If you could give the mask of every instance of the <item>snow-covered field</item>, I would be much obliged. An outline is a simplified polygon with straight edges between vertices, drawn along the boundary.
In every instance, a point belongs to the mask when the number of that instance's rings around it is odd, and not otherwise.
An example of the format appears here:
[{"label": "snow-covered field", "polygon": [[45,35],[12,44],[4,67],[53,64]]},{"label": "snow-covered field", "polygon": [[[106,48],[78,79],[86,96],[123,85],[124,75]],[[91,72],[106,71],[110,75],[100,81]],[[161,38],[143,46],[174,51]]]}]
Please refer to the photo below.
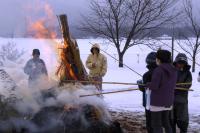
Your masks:
[{"label": "snow-covered field", "polygon": [[[53,77],[57,66],[57,58],[56,47],[60,41],[43,40],[29,39],[25,39],[21,38],[15,39],[0,38],[0,46],[9,42],[15,42],[18,48],[26,50],[26,54],[23,57],[23,59],[19,60],[19,64],[17,65],[7,61],[4,68],[12,77],[16,81],[21,78],[27,77],[23,73],[23,67],[25,64],[25,62],[31,58],[32,48],[36,48],[40,49],[41,53],[41,57],[46,63],[48,70],[49,74]],[[104,99],[110,108],[114,110],[125,110],[137,112],[143,112],[144,110],[142,106],[142,95],[140,91],[127,92],[114,94],[104,95]],[[125,67],[123,68],[118,68],[118,62],[111,58],[107,54],[103,53],[107,56],[108,60],[108,71],[105,77],[104,76],[104,81],[121,82],[125,82],[136,83],[137,80],[142,78],[132,71]],[[125,55],[124,59],[124,63],[142,75],[146,70],[145,58],[148,53],[152,51],[152,50],[145,46],[135,46],[130,48]],[[76,41],[78,41],[81,57],[84,63],[85,63],[87,57],[90,52],[91,43],[95,43],[97,42],[101,44],[102,49],[111,55],[117,58],[117,53],[115,49],[112,45],[108,45],[108,42],[102,39],[80,39]],[[197,78],[200,67],[196,66],[196,73],[193,73],[193,83],[192,88],[194,91],[189,93],[189,112],[191,116],[200,116],[200,103],[199,105],[200,97],[200,83],[197,82]],[[103,86],[104,91],[108,91],[120,89],[133,88],[137,88],[137,86],[112,85],[111,85],[105,84]],[[166,43],[171,44],[170,40],[162,40]],[[182,51],[180,48],[176,47],[177,50],[181,52]],[[197,62],[199,62],[199,58],[197,58]],[[167,46],[166,49],[170,49]],[[165,46],[162,47],[165,48]],[[177,53],[174,54],[177,55]]]}]

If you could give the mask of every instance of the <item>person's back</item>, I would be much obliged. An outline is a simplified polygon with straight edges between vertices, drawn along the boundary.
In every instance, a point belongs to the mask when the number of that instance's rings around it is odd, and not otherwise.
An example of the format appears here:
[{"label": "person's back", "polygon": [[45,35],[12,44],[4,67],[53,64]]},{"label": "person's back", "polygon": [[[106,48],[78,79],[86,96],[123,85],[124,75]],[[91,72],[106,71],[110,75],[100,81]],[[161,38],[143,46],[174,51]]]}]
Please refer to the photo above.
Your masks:
[{"label": "person's back", "polygon": [[176,86],[176,79],[177,77],[176,70],[171,63],[171,54],[169,51],[165,50],[158,50],[157,54],[156,55],[156,61],[158,66],[154,71],[152,76],[152,80],[149,86],[149,90],[151,90],[150,97],[150,107],[149,107],[151,115],[151,126],[153,129],[153,133],[163,133],[163,127],[165,128],[165,132],[168,133],[172,133],[172,128],[170,122],[170,112],[172,108],[174,97],[174,90]]},{"label": "person's back", "polygon": [[[164,63],[160,65],[154,70],[154,73],[152,78],[152,82],[150,87],[152,91],[151,96],[151,105],[155,106],[159,106],[168,107],[172,106],[174,98],[174,91],[176,83],[176,80],[177,76],[175,68],[170,64],[168,63]],[[163,100],[160,100],[161,99]]]}]

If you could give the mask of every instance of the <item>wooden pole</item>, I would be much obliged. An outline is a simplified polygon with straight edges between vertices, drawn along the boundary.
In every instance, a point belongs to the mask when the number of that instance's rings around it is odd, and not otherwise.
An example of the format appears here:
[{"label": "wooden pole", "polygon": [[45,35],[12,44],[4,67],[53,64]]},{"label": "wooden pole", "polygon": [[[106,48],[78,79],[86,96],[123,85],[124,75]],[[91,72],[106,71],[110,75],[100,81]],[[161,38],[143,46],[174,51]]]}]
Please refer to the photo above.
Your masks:
[{"label": "wooden pole", "polygon": [[[145,86],[145,84],[132,83],[122,82],[106,82],[92,81],[87,81],[73,80],[65,80],[62,82],[66,82],[70,83],[68,82],[76,83],[74,82],[84,83],[99,84],[109,84],[124,85],[141,85]],[[190,85],[193,83],[178,83],[175,85]]]},{"label": "wooden pole", "polygon": [[80,57],[80,53],[77,42],[74,38],[73,40],[70,34],[68,22],[67,17],[66,15],[59,15],[58,17],[60,24],[61,29],[64,42],[65,47],[62,49],[65,50],[66,57],[68,62],[73,70],[73,72],[76,76],[78,80],[86,80],[88,79],[87,75],[88,75],[86,70],[84,66]]},{"label": "wooden pole", "polygon": [[114,82],[106,82],[92,81],[85,81],[71,80],[66,80],[62,82],[66,82],[70,83],[68,82],[76,83],[74,82],[84,83],[97,84],[111,84],[124,85],[142,85],[144,84],[130,83]]},{"label": "wooden pole", "polygon": [[193,89],[189,89],[176,87],[176,90],[187,91],[195,91]]},{"label": "wooden pole", "polygon": [[[132,89],[120,90],[116,91],[104,92],[95,93],[93,94],[81,95],[78,97],[83,97],[96,96],[106,94],[112,94],[124,92],[133,91],[140,90],[138,88],[136,89]],[[187,91],[195,91],[191,89],[180,88],[176,88],[176,90]]]},{"label": "wooden pole", "polygon": [[124,92],[133,91],[140,90],[138,89],[128,89],[126,90],[121,90],[108,92],[97,93],[85,95],[80,95],[80,97],[84,97],[93,96],[106,94],[110,94]]}]

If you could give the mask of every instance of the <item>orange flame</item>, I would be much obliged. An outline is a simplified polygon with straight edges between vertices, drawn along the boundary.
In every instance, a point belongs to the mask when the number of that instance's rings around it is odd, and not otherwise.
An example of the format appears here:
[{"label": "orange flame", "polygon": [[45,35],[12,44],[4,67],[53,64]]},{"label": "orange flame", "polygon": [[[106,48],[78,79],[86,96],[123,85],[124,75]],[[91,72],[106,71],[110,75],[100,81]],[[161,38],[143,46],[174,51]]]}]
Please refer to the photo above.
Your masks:
[{"label": "orange flame", "polygon": [[71,64],[69,64],[66,58],[66,53],[64,51],[66,50],[63,50],[62,53],[61,58],[64,63],[64,64],[66,68],[67,71],[68,69],[69,75],[68,79],[69,78],[71,77],[73,79],[77,80],[77,78],[74,72],[73,71]]},{"label": "orange flame", "polygon": [[34,37],[35,36],[37,38],[49,38],[53,39],[56,38],[57,35],[56,32],[54,32],[47,29],[49,28],[45,27],[44,23],[45,25],[45,20],[39,20],[35,22],[30,25],[30,30],[28,31],[35,33]]},{"label": "orange flame", "polygon": [[[45,13],[45,17],[39,18],[38,20],[34,21],[33,22],[30,18],[29,21],[29,23],[28,32],[36,38],[47,38],[56,39],[57,34],[56,33],[54,29],[51,28],[56,27],[55,25],[56,23],[56,16],[55,16],[51,6],[47,3],[44,3],[42,7],[36,7],[36,10],[40,9],[41,10]],[[73,57],[69,57],[70,55],[69,51],[67,51],[68,49],[68,44],[64,44],[60,54],[60,57],[61,63],[56,73],[56,75],[60,76],[61,80],[63,78],[77,80],[77,78],[72,67],[74,67],[69,63],[69,59]],[[38,5],[42,5],[43,4],[39,1],[38,0]],[[55,44],[59,44],[55,41],[54,45]]]},{"label": "orange flame", "polygon": [[[71,58],[68,52],[70,52],[66,50],[68,50],[68,45],[64,45],[61,47],[58,48],[61,49],[60,55],[61,61],[61,63],[56,73],[57,76],[58,74],[61,78],[62,80],[64,76],[66,79],[67,80],[71,80],[71,79],[75,80],[79,80],[78,79],[74,72],[71,64],[69,63],[68,58]],[[67,52],[68,53],[68,57],[67,54]]]},{"label": "orange flame", "polygon": [[56,21],[56,18],[53,11],[51,7],[48,3],[45,3],[43,7],[41,7],[41,10],[45,13],[45,17],[39,18],[38,20],[34,21],[33,22],[30,18],[29,21],[28,33],[32,35],[33,37],[38,38],[48,38],[55,39],[57,35],[54,29],[55,29],[56,25],[54,24],[56,24],[55,19]]}]

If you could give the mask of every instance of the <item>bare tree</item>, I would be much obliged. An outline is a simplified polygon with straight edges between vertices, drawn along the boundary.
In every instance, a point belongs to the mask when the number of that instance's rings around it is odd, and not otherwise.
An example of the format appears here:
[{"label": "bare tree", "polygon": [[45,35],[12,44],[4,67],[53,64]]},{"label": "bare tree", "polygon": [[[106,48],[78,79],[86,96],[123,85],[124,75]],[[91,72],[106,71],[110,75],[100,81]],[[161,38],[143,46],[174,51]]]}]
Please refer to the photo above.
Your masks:
[{"label": "bare tree", "polygon": [[0,65],[1,67],[6,59],[14,62],[16,61],[25,54],[25,51],[23,50],[18,50],[15,43],[13,42],[8,42],[8,43],[1,46],[0,49]]},{"label": "bare tree", "polygon": [[[184,5],[183,5],[185,13],[184,22],[187,27],[189,27],[190,34],[194,37],[190,37],[182,32],[180,34],[181,37],[185,39],[185,41],[178,41],[179,46],[192,58],[192,72],[195,72],[196,58],[197,56],[200,52],[200,18],[197,18],[197,15],[195,15],[195,9],[193,7],[192,0],[184,0]],[[200,14],[200,11],[199,12]]]},{"label": "bare tree", "polygon": [[171,21],[177,15],[171,15],[173,12],[168,10],[174,5],[176,0],[92,0],[90,7],[91,7],[91,14],[83,17],[85,20],[82,25],[81,29],[88,32],[96,34],[107,39],[112,43],[113,43],[117,50],[119,58],[119,67],[123,67],[123,58],[126,51],[131,47],[143,43],[143,39],[148,36],[150,30],[158,27],[167,22]]}]

